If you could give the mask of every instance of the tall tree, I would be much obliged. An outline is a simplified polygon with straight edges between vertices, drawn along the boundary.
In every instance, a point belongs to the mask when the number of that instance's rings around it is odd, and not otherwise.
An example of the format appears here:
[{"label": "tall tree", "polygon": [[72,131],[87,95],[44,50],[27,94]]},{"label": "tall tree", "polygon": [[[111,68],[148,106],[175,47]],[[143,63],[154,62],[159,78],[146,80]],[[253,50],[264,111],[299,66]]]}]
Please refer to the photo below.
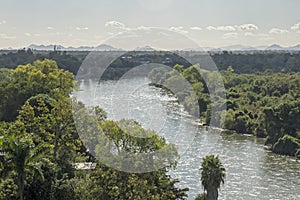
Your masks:
[{"label": "tall tree", "polygon": [[16,179],[15,181],[18,187],[18,195],[20,200],[24,200],[24,192],[26,176],[29,172],[43,179],[43,172],[41,168],[44,164],[50,163],[50,161],[45,157],[45,153],[51,150],[51,147],[48,145],[35,145],[31,139],[27,136],[18,137],[14,134],[10,134],[9,136],[2,138],[2,149],[5,155],[2,161],[4,165],[2,172],[2,176],[6,176],[10,173],[15,172],[16,174]]},{"label": "tall tree", "polygon": [[[91,175],[87,186],[90,190],[89,199],[152,199],[156,200],[161,199],[185,199],[187,189],[183,189],[176,187],[177,180],[171,178],[168,174],[168,170],[175,167],[174,159],[177,155],[177,151],[173,147],[173,145],[166,143],[165,139],[159,136],[153,131],[143,129],[141,125],[132,120],[121,120],[120,122],[106,121],[101,124],[102,131],[110,141],[111,143],[107,142],[108,146],[104,147],[100,141],[96,146],[96,155],[98,157],[102,156],[102,158],[107,155],[107,159],[112,159],[111,163],[120,166],[131,167],[131,169],[142,169],[147,171],[143,173],[129,173],[119,170],[117,170],[99,163]],[[166,151],[167,156],[161,155],[165,161],[166,167],[160,166],[160,168],[155,171],[147,172],[148,170],[153,168],[157,161],[150,156],[157,150]],[[131,156],[133,154],[137,155],[137,154],[145,153],[149,154],[149,158],[145,154],[141,157],[136,158]],[[108,154],[104,155],[103,150]],[[99,151],[102,155],[97,155]],[[168,155],[174,151],[174,154]]]},{"label": "tall tree", "polygon": [[225,174],[225,169],[218,156],[210,155],[211,156],[206,156],[203,160],[201,167],[201,183],[206,191],[207,191],[207,195],[206,199],[209,200],[217,200],[218,198],[218,190],[220,187],[222,182],[222,184],[224,184]]},{"label": "tall tree", "polygon": [[[55,61],[44,59],[46,60],[40,61],[36,61],[32,64],[18,66],[18,68],[10,71],[9,76],[9,81],[0,81],[1,91],[0,89],[1,101],[0,99],[1,104],[6,106],[0,106],[0,120],[5,121],[14,121],[17,115],[20,108],[25,102],[28,99],[33,96],[40,94],[46,94],[55,99],[57,99],[57,96],[65,96],[69,95],[72,91],[75,84],[74,77],[72,73],[59,69]],[[5,72],[0,72],[2,74]]]}]

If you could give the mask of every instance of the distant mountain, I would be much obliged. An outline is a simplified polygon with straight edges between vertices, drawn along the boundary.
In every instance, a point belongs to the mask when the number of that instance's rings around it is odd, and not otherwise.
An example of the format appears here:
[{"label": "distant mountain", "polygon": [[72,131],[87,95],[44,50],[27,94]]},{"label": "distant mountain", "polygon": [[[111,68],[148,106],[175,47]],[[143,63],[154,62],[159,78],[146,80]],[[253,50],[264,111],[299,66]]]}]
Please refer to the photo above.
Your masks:
[{"label": "distant mountain", "polygon": [[32,44],[27,47],[28,48],[38,50],[49,51],[53,51],[55,47],[57,49],[55,50],[60,50],[65,51],[63,50],[70,51],[120,51],[123,49],[120,49],[113,47],[109,45],[103,44],[100,45],[95,47],[91,46],[87,46],[73,47],[66,47],[59,45],[40,45]]},{"label": "distant mountain", "polygon": [[256,46],[254,47],[250,46],[238,45],[234,45],[217,48],[206,47],[200,48],[187,48],[183,50],[185,51],[213,51],[217,52],[224,51],[261,51],[265,50],[272,51],[300,51],[300,44],[295,46],[289,47],[283,47],[277,44],[274,44],[270,46]]},{"label": "distant mountain", "polygon": [[194,48],[187,48],[183,50],[185,51],[213,51],[217,52],[224,51],[254,51],[259,50],[255,47],[239,45],[230,45],[232,46],[219,47],[221,48],[206,47],[200,48],[202,47]]},{"label": "distant mountain", "polygon": [[275,44],[272,45],[266,48],[266,50],[272,50],[270,51],[275,50],[279,51],[277,50],[288,51],[300,51],[300,44],[294,46],[288,47],[283,47],[279,45]]},{"label": "distant mountain", "polygon": [[59,50],[60,49],[64,49],[64,47],[60,45],[51,45],[53,44],[49,45],[40,45],[32,44],[27,47],[28,48],[38,50],[43,50],[50,51],[52,50],[53,52],[54,48],[54,47]]},{"label": "distant mountain", "polygon": [[241,45],[233,45],[229,46],[221,47],[220,49],[224,50],[233,51],[239,51],[243,49],[254,48],[252,47]]},{"label": "distant mountain", "polygon": [[[184,51],[213,51],[217,52],[224,51],[256,51],[260,50],[277,51],[300,51],[300,44],[294,46],[288,47],[283,47],[277,44],[273,44],[269,46],[260,46],[252,47],[254,46],[234,45],[217,48],[209,47],[203,47],[189,48],[181,49]],[[32,44],[27,47],[28,48],[38,50],[49,51],[53,51],[55,46],[56,50],[67,51],[124,51],[123,49],[114,47],[106,44],[102,44],[94,47],[92,46],[69,47],[65,47],[61,45],[56,45],[52,44],[48,45],[42,45]],[[159,50],[149,46],[145,46],[143,47],[138,47],[133,50],[135,51],[154,51]]]},{"label": "distant mountain", "polygon": [[254,47],[250,46],[236,45],[229,46],[218,48],[222,50],[233,51],[257,51],[261,50],[278,51],[300,51],[300,44],[292,47],[283,47],[277,44],[272,44],[274,45],[266,46],[258,46]]},{"label": "distant mountain", "polygon": [[265,49],[268,50],[274,51],[275,50],[276,51],[281,50],[285,50],[285,48],[279,45],[275,44],[274,44],[270,46]]},{"label": "distant mountain", "polygon": [[123,49],[119,49],[106,44],[102,44],[94,48],[97,50],[100,51],[119,51]]},{"label": "distant mountain", "polygon": [[138,47],[133,50],[135,51],[157,51],[155,49],[150,46],[145,46],[143,47]]},{"label": "distant mountain", "polygon": [[106,44],[102,44],[95,47],[87,46],[81,46],[76,48],[72,47],[68,47],[67,49],[64,50],[79,51],[122,51],[122,49],[116,48]]}]

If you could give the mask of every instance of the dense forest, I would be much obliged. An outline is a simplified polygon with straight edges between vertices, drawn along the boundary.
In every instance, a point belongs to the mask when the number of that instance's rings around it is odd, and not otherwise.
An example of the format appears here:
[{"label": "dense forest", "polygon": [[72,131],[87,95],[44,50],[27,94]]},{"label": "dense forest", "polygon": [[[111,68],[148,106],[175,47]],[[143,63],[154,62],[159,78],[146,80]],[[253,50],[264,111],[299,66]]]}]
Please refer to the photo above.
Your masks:
[{"label": "dense forest", "polygon": [[[116,152],[147,153],[165,149],[171,152],[174,157],[178,156],[175,148],[162,137],[150,130],[143,129],[139,123],[131,120],[123,120],[119,122],[107,120],[105,111],[98,107],[86,107],[70,95],[77,85],[74,77],[88,52],[35,52],[29,49],[12,52],[3,52],[0,57],[0,199],[167,199],[186,199],[188,188],[178,188],[177,183],[181,180],[173,179],[168,173],[170,169],[177,168],[173,158],[165,157],[166,166],[155,171],[142,173],[128,173],[105,165],[97,160],[98,152],[104,152],[108,155],[106,159],[110,159]],[[160,63],[173,67],[173,72],[153,70],[148,76],[156,86],[166,88],[178,78],[178,74],[189,82],[196,95],[201,123],[208,125],[212,117],[212,97],[216,101],[218,106],[227,110],[214,115],[214,121],[221,121],[224,129],[243,134],[252,134],[258,137],[266,138],[266,143],[274,153],[300,157],[300,52],[250,52],[244,53],[228,52],[210,53],[221,73],[225,88],[226,98],[220,98],[222,91],[218,91],[218,85],[214,86],[214,82],[206,83],[203,78],[211,77],[207,80],[215,80],[216,72],[203,65],[192,65],[173,52],[128,52],[110,64],[103,79],[117,79],[132,68],[138,65],[150,63]],[[218,194],[218,190],[225,177],[225,170],[217,156],[208,156],[203,161],[201,168],[203,169],[200,181],[206,193],[199,195],[197,199],[214,199]],[[79,138],[78,129],[88,130],[91,122],[95,123],[101,134],[110,139],[112,145],[104,145],[101,137],[92,131],[87,138]],[[176,96],[181,99],[186,110],[194,115],[195,108],[191,101],[190,95],[183,91]],[[93,168],[81,169],[75,164],[92,162],[96,164]],[[80,127],[75,125],[74,115],[83,122]],[[133,136],[137,132],[147,136],[147,140]],[[138,169],[142,166],[144,160],[138,160],[134,164]],[[213,96],[209,93],[208,87],[215,88]],[[89,150],[82,144],[89,143]],[[123,164],[116,161],[118,166]]]},{"label": "dense forest", "polygon": [[[179,54],[185,54],[196,57],[205,57],[209,55],[212,58],[219,70],[226,70],[230,66],[234,67],[235,73],[239,74],[263,72],[280,72],[284,73],[299,72],[300,58],[300,52],[294,51],[290,52],[280,51],[265,51],[243,52],[234,52],[222,51],[220,52],[210,52],[206,53],[202,52],[182,52]],[[81,52],[73,51],[36,51],[29,49],[23,49],[16,51],[6,51],[0,52],[0,67],[3,67],[13,69],[20,65],[31,63],[39,59],[41,60],[45,58],[55,60],[59,68],[69,71],[76,75],[81,64],[89,53],[85,51]],[[102,78],[105,79],[117,79],[122,76],[125,72],[138,65],[149,63],[160,63],[172,67],[177,64],[187,67],[191,64],[178,55],[177,52],[156,51],[152,52],[132,52],[121,52],[120,57],[113,62],[107,70]],[[209,65],[201,64],[203,69],[209,69]],[[111,54],[114,52],[101,52],[99,54]]]},{"label": "dense forest", "polygon": [[[165,160],[166,166],[151,172],[139,173],[127,173],[107,166],[97,161],[95,157],[100,150],[108,153],[107,159],[111,158],[112,152],[114,155],[117,147],[118,152],[122,150],[133,153],[150,153],[168,146],[165,140],[152,131],[143,129],[137,122],[125,120],[121,122],[129,129],[120,128],[117,122],[107,120],[105,111],[98,107],[87,108],[82,104],[69,96],[75,86],[74,75],[67,71],[58,68],[56,62],[48,59],[41,61],[36,61],[31,64],[19,66],[12,70],[1,68],[0,75],[1,79],[0,84],[1,103],[0,112],[1,119],[0,128],[0,199],[115,199],[185,199],[187,188],[179,188],[174,185],[179,181],[171,178],[167,171],[177,165],[171,160]],[[87,125],[93,121],[102,132],[114,145],[102,146],[100,135],[90,135],[89,140],[94,143],[89,146],[95,148],[85,149],[77,133],[78,129],[75,125],[72,110],[72,106],[76,108],[74,113],[82,120],[82,124]],[[92,162],[96,163],[95,169],[91,168],[84,169],[76,168],[76,163],[85,163]],[[150,136],[146,138],[134,137],[130,132],[136,132]]]},{"label": "dense forest", "polygon": [[[299,114],[299,100],[298,100],[300,88],[299,73],[300,67],[300,52],[270,51],[238,52],[233,52],[224,51],[220,52],[210,52],[206,54],[199,52],[183,52],[191,57],[198,57],[210,55],[220,71],[225,85],[227,100],[226,98],[227,113],[224,122],[223,127],[230,130],[245,134],[253,134],[259,137],[268,137],[267,142],[275,152],[290,155],[296,155],[299,148],[299,124],[296,120],[300,119]],[[204,123],[210,121],[210,97],[204,81],[199,72],[186,60],[175,53],[177,52],[163,52],[156,51],[152,52],[129,52],[115,53],[122,56],[112,62],[101,77],[101,79],[119,79],[124,73],[137,66],[150,63],[160,63],[171,67],[175,66],[175,69],[181,73],[193,86],[197,93],[201,116]],[[20,64],[32,63],[37,59],[49,58],[57,62],[58,68],[69,71],[76,75],[81,63],[85,59],[89,52],[34,51],[29,50],[19,50],[15,52],[7,52],[0,55],[0,66],[5,68],[14,69]],[[14,99],[1,103],[2,109],[0,116],[0,120],[10,120],[17,115],[16,105],[18,105],[33,94],[21,94],[22,98],[18,98],[18,93],[15,93]],[[199,68],[208,76],[215,76],[205,61]],[[98,79],[97,75],[102,68],[95,66],[91,69],[96,76],[91,78]],[[165,76],[172,76],[158,72],[163,81],[172,80],[172,77],[167,80]],[[2,77],[6,77],[9,72],[5,69],[2,69]],[[291,149],[287,151],[281,150],[285,143]],[[188,97],[184,103],[187,110],[192,110],[188,105]],[[100,54],[108,55],[113,54],[113,52],[100,52]],[[159,81],[155,74],[150,75],[150,79],[155,76],[156,82]],[[5,101],[6,97],[0,100]],[[14,89],[17,90],[17,84]],[[21,101],[17,103],[13,101]]]},{"label": "dense forest", "polygon": [[69,55],[68,55],[66,51],[61,52],[59,51],[34,51],[30,49],[24,50],[26,49],[19,49],[21,50],[13,51],[0,51],[0,67],[3,68],[14,69],[21,65],[29,64],[33,64],[33,62],[37,60],[50,59],[55,60],[57,64],[60,69],[68,70],[74,74],[76,74],[82,62],[82,58]]},{"label": "dense forest", "polygon": [[[215,116],[219,119],[212,119],[221,122],[223,128],[243,134],[252,134],[257,136],[267,138],[266,143],[275,153],[293,156],[300,156],[300,81],[300,73],[295,73],[291,74],[285,73],[273,73],[269,72],[252,74],[237,74],[231,66],[225,71],[221,71],[222,76],[226,92],[226,100],[221,95],[222,91],[219,91],[217,79],[217,72],[202,69],[198,66],[191,66],[187,68],[181,65],[175,65],[174,69],[180,73],[180,76],[172,71],[154,70],[148,75],[156,86],[169,89],[172,83],[174,83],[182,77],[187,80],[191,85],[198,101],[199,107],[195,107],[191,101],[192,94],[182,91],[182,93],[176,93],[179,99],[181,99],[186,109],[192,114],[199,108],[201,119],[203,123],[209,125],[211,120],[212,98],[217,99],[217,103],[219,107],[220,112]],[[213,94],[209,94],[208,88],[207,84],[215,90]],[[210,83],[206,83],[203,76],[210,77],[205,80],[211,80]],[[221,110],[222,106],[227,108],[226,112]]]}]

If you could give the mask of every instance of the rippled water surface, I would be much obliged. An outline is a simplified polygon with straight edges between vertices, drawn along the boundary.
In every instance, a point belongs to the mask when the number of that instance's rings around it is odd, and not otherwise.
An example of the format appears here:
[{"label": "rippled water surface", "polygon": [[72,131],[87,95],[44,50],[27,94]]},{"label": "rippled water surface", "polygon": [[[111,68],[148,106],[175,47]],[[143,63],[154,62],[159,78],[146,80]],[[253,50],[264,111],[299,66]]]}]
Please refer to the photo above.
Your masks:
[{"label": "rippled water surface", "polygon": [[257,199],[268,200],[272,199],[285,200],[300,200],[300,162],[290,157],[280,156],[272,153],[266,150],[263,145],[264,141],[250,136],[221,133],[221,131],[200,127],[193,118],[186,113],[181,106],[176,103],[176,99],[170,95],[157,88],[148,86],[149,80],[144,78],[117,81],[105,81],[100,83],[89,81],[82,82],[80,86],[80,90],[74,94],[78,99],[89,106],[94,105],[99,105],[107,111],[109,119],[118,120],[123,118],[134,119],[140,122],[144,128],[149,128],[153,129],[166,138],[168,142],[175,143],[181,156],[176,170],[170,172],[172,177],[180,179],[180,186],[189,188],[189,199],[194,199],[195,196],[203,191],[200,182],[200,176],[199,167],[204,156],[211,154],[215,154],[219,156],[226,169],[226,175],[225,184],[221,187],[219,199],[237,200],[250,200]]}]

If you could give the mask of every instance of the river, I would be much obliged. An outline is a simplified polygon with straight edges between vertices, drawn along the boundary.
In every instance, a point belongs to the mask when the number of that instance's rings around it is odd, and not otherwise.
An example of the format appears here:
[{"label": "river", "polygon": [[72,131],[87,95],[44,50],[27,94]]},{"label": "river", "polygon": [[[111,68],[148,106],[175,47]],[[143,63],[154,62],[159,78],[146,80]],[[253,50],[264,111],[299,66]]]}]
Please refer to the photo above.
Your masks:
[{"label": "river", "polygon": [[187,114],[184,110],[182,106],[178,105],[175,97],[159,89],[148,85],[150,81],[146,78],[135,78],[133,79],[125,79],[118,81],[103,81],[99,83],[91,81],[81,82],[79,91],[75,92],[74,95],[87,106],[98,105],[106,110],[109,119],[118,120],[125,118],[134,119],[141,123],[144,128],[150,128],[156,131],[161,135],[165,137],[168,142],[174,143],[180,146],[179,151],[181,156],[176,169],[170,172],[171,176],[180,180],[179,187],[189,187],[188,199],[194,199],[196,195],[204,191],[200,184],[200,165],[204,156],[211,154],[219,155],[220,158],[226,169],[226,175],[225,184],[220,188],[219,199],[238,200],[268,200],[272,199],[285,200],[296,200],[300,199],[300,162],[293,158],[274,154],[265,148],[263,139],[259,139],[252,136],[225,133],[219,130],[215,130],[200,126],[195,119]]}]

